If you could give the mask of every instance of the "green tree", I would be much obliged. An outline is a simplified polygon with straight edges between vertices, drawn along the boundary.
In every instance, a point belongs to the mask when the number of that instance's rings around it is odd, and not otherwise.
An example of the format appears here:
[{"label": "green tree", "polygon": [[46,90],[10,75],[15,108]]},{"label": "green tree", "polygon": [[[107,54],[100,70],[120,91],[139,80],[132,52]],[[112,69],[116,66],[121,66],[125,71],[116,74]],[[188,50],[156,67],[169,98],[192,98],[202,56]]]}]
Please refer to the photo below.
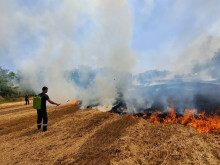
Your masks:
[{"label": "green tree", "polygon": [[3,97],[7,96],[11,96],[15,94],[15,92],[13,90],[15,77],[16,76],[14,72],[10,72],[9,70],[5,69],[4,70],[1,66],[0,69],[0,96],[4,96]]}]

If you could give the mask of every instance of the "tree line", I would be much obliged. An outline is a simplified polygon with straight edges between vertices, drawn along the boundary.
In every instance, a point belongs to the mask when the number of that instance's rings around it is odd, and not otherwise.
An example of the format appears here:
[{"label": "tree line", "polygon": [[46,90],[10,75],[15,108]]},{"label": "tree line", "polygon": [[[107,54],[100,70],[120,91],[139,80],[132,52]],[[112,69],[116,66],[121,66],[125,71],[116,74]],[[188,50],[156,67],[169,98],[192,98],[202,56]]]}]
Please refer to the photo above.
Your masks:
[{"label": "tree line", "polygon": [[15,73],[7,69],[5,69],[0,66],[0,96],[3,97],[20,97],[26,95],[26,94],[30,96],[35,95],[34,91],[30,89],[22,89],[20,85],[19,84],[22,78],[22,77],[19,73]]}]

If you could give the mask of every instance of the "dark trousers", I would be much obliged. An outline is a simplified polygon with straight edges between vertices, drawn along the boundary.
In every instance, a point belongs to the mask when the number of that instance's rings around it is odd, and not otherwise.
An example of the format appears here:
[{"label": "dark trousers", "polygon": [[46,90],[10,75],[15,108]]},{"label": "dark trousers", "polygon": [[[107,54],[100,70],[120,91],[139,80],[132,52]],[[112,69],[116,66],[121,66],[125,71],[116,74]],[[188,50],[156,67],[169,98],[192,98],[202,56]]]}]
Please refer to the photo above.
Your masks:
[{"label": "dark trousers", "polygon": [[29,100],[25,100],[27,106],[28,103],[29,105]]},{"label": "dark trousers", "polygon": [[43,120],[43,131],[47,131],[47,126],[48,120],[47,113],[46,109],[40,109],[38,110],[37,111],[38,117],[37,121],[38,129],[40,129],[42,124],[42,118]]}]

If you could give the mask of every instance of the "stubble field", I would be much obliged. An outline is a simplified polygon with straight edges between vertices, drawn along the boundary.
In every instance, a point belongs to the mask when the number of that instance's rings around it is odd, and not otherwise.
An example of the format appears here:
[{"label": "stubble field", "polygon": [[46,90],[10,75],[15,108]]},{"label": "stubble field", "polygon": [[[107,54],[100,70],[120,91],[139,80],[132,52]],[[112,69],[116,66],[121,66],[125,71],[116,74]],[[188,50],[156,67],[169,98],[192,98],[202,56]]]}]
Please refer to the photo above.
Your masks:
[{"label": "stubble field", "polygon": [[118,164],[123,165],[143,164],[150,165],[165,164],[169,165],[176,164],[211,164],[216,165],[220,164],[220,138],[218,135],[202,134],[198,133],[194,128],[178,124],[166,124],[158,125],[147,121],[143,119],[132,119],[107,112],[101,112],[97,110],[88,109],[82,110],[75,106],[67,105],[59,107],[55,111],[54,107],[48,107],[48,132],[38,131],[36,122],[37,116],[36,110],[32,109],[31,105],[26,105],[22,102],[0,104],[0,164],[43,164],[72,164],[87,165],[91,164],[98,165]]}]

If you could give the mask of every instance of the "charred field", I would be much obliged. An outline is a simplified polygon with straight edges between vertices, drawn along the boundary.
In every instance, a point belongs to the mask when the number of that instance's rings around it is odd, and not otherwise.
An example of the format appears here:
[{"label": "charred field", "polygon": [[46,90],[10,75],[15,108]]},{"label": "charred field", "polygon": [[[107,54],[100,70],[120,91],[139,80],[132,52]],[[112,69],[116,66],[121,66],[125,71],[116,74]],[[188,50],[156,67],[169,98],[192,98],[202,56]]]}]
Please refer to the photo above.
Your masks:
[{"label": "charred field", "polygon": [[62,106],[54,110],[54,107],[48,107],[48,113],[49,121],[48,132],[44,133],[36,130],[36,111],[30,106],[26,106],[19,102],[15,103],[0,104],[0,114],[1,118],[0,123],[0,136],[1,142],[0,147],[1,151],[0,156],[0,164],[92,164],[176,164],[220,164],[220,139],[219,135],[204,133],[200,133],[193,127],[176,123],[158,124],[154,123],[142,118],[133,119],[125,115],[120,115],[115,113],[103,112],[93,109],[80,109],[76,106],[68,105]]}]

